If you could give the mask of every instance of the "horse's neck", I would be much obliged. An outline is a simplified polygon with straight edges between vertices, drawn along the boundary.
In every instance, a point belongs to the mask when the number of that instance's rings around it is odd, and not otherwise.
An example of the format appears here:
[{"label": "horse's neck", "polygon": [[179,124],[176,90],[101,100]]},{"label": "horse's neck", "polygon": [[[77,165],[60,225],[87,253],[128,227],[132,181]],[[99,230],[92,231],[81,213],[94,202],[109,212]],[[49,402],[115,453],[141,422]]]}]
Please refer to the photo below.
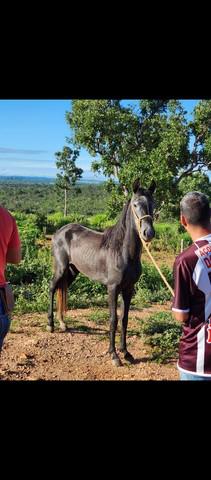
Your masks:
[{"label": "horse's neck", "polygon": [[126,229],[125,236],[123,244],[123,248],[125,248],[127,252],[128,250],[129,257],[132,261],[134,258],[134,260],[138,259],[141,253],[142,249],[142,247],[140,239],[136,229],[132,211],[130,206],[129,206],[127,214],[126,223]]}]

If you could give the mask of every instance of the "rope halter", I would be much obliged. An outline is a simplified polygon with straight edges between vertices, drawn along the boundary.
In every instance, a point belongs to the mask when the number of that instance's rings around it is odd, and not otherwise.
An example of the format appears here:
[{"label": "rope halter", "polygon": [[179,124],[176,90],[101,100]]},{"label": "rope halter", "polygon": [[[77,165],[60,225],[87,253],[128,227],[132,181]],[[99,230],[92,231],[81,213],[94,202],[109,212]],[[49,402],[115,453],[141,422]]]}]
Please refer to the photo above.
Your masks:
[{"label": "rope halter", "polygon": [[138,231],[140,237],[142,242],[144,241],[141,236],[141,232],[140,225],[142,220],[146,218],[150,218],[151,220],[153,219],[151,215],[147,214],[142,216],[143,217],[138,217],[137,213],[136,212],[132,203],[131,204],[132,210],[134,217],[134,218]]},{"label": "rope halter", "polygon": [[159,267],[151,254],[145,241],[142,239],[141,234],[140,224],[143,219],[148,217],[152,219],[152,216],[147,214],[148,215],[143,215],[143,216],[139,218],[138,215],[137,215],[132,203],[131,204],[132,210],[137,228],[140,239],[148,255],[152,261],[158,271],[160,275],[170,292],[171,292],[172,296],[174,296],[174,292],[163,273],[161,271]]}]

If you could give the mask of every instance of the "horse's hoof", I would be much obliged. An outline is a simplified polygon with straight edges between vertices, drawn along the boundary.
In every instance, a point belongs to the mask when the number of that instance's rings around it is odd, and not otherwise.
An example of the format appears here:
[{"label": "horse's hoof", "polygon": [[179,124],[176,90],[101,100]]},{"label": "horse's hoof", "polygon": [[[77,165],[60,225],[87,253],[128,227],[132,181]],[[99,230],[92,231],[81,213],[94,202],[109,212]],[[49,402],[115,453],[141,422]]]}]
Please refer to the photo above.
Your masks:
[{"label": "horse's hoof", "polygon": [[54,331],[54,327],[49,325],[46,327],[46,329],[47,331],[52,333]]},{"label": "horse's hoof", "polygon": [[131,363],[135,363],[133,362],[135,361],[133,356],[128,352],[126,352],[124,356],[124,359],[129,362]]},{"label": "horse's hoof", "polygon": [[64,332],[68,329],[67,328],[65,324],[61,325],[60,324],[60,329],[63,333]]},{"label": "horse's hoof", "polygon": [[113,359],[112,360],[112,364],[116,367],[118,367],[122,366],[122,363],[118,357]]}]

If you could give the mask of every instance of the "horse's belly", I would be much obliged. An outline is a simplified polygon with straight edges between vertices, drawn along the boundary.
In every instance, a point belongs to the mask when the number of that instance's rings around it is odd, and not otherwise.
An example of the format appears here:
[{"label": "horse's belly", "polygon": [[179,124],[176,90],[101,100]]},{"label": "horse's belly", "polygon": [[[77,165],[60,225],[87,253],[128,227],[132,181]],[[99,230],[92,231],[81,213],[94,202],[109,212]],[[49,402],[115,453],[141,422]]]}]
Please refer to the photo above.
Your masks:
[{"label": "horse's belly", "polygon": [[71,260],[71,261],[79,271],[81,273],[85,275],[91,279],[92,280],[105,284],[107,283],[107,274],[105,266],[105,262],[102,260],[95,261],[94,256],[92,262],[89,257],[88,261],[87,261],[83,258],[74,258],[74,254]]}]

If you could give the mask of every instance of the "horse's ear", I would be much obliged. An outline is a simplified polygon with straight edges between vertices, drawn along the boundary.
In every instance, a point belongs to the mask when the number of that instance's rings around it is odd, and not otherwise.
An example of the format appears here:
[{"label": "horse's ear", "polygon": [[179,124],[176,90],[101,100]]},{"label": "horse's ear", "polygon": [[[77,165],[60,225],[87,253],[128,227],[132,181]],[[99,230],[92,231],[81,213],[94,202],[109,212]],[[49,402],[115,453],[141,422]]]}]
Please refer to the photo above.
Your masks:
[{"label": "horse's ear", "polygon": [[133,192],[136,193],[140,186],[140,178],[137,178],[133,184]]},{"label": "horse's ear", "polygon": [[151,184],[149,188],[149,192],[152,194],[153,194],[156,188],[156,184],[154,180],[151,182]]}]

